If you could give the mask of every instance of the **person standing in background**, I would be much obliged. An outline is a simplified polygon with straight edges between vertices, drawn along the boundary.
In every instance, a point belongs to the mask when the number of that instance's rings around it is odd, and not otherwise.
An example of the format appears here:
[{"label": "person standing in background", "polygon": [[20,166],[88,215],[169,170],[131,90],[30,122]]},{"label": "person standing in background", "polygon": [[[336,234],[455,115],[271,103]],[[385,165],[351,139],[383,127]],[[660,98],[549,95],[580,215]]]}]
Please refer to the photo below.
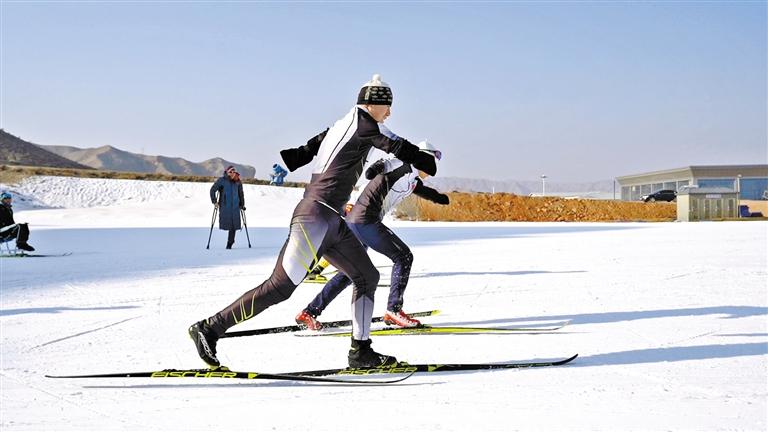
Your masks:
[{"label": "person standing in background", "polygon": [[[246,210],[242,183],[239,174],[232,165],[225,169],[224,175],[217,180],[210,189],[210,198],[215,207],[219,209],[219,228],[228,232],[228,237],[226,249],[231,249],[234,243],[236,231],[241,229],[241,219],[240,210]],[[218,201],[216,194],[218,191]]]}]

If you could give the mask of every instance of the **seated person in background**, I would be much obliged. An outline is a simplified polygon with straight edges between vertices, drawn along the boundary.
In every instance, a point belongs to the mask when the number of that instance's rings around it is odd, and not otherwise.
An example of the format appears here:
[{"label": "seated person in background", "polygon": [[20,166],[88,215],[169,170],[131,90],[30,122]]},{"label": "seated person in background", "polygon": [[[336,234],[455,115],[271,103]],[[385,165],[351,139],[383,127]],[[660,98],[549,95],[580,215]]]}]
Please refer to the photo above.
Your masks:
[{"label": "seated person in background", "polygon": [[13,216],[12,203],[12,195],[7,192],[3,192],[0,196],[0,236],[3,240],[16,238],[16,244],[18,248],[27,251],[34,251],[35,249],[27,243],[29,232],[28,224],[24,223],[15,223]]}]

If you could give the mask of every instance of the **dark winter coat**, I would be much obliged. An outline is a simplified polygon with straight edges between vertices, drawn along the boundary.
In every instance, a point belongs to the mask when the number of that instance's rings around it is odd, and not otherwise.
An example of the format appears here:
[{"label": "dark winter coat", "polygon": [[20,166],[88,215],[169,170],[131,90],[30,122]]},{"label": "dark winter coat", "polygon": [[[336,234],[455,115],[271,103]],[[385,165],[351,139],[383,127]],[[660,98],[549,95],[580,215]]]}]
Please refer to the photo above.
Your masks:
[{"label": "dark winter coat", "polygon": [[13,213],[12,206],[4,204],[5,203],[0,203],[0,228],[15,224]]},{"label": "dark winter coat", "polygon": [[217,179],[210,190],[210,195],[211,201],[215,204],[217,201],[216,193],[219,192],[219,228],[222,230],[241,230],[241,224],[240,209],[245,209],[245,204],[242,183],[233,181],[226,175]]}]

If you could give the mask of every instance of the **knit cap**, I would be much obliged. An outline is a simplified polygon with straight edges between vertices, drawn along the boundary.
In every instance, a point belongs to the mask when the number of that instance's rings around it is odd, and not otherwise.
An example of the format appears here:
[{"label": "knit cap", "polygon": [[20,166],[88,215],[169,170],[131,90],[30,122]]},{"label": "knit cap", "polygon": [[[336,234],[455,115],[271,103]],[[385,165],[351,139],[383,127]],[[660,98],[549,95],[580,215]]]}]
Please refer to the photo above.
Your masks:
[{"label": "knit cap", "polygon": [[374,74],[371,80],[362,86],[358,95],[357,104],[362,105],[392,105],[393,96],[389,85],[381,80],[381,76],[378,74]]}]

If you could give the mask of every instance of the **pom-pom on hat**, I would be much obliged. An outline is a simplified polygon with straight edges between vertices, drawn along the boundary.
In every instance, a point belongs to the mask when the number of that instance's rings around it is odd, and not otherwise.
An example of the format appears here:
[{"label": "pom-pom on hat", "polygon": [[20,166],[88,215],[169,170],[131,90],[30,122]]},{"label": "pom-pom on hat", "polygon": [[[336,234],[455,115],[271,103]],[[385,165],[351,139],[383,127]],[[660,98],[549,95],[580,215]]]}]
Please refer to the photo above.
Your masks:
[{"label": "pom-pom on hat", "polygon": [[392,105],[392,92],[388,84],[382,81],[380,74],[374,74],[371,80],[362,86],[358,95],[357,104],[362,105]]}]

